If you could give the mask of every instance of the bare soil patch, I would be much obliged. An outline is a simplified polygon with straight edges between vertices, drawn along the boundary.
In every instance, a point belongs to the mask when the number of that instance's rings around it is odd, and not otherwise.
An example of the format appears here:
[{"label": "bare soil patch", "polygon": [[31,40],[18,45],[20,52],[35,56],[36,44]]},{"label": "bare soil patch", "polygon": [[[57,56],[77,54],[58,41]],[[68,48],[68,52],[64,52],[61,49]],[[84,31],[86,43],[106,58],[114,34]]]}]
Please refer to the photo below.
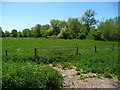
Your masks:
[{"label": "bare soil patch", "polygon": [[[63,69],[56,67],[52,67],[55,69],[61,72],[62,75],[64,79],[64,88],[117,88],[118,86],[118,78],[117,77],[109,78],[99,77],[101,78],[96,77],[88,78],[90,77],[86,78],[82,79],[83,80],[80,79],[81,75],[84,76],[94,76],[92,75],[97,76],[96,73],[90,73],[78,75],[76,73],[78,72],[75,70],[75,66],[73,69],[69,70],[70,69],[65,70],[61,70]],[[48,65],[51,66],[53,65]]]}]

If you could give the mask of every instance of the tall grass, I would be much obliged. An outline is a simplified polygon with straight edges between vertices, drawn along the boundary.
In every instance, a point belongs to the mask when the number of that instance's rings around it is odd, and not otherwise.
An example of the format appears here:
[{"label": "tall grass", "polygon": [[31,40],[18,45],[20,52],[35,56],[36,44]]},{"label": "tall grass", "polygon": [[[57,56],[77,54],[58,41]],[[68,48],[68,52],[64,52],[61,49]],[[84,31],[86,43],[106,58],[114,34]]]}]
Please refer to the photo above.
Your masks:
[{"label": "tall grass", "polygon": [[[113,74],[117,75],[118,67],[118,42],[101,41],[89,40],[70,39],[55,39],[37,38],[3,38],[2,49],[3,60],[5,59],[10,60],[8,59],[19,60],[31,60],[35,61],[39,63],[44,62],[42,63],[46,63],[61,62],[63,65],[65,61],[71,63],[71,65],[76,65],[78,69],[79,68],[82,69],[85,71],[99,73],[106,73]],[[69,55],[68,55],[71,51],[66,54],[62,55],[50,56],[49,54],[44,56],[43,58],[40,54],[39,57],[35,58],[34,53],[34,48],[55,47],[56,46],[77,46],[80,48],[78,49],[79,53],[78,55],[74,53],[75,54]],[[5,54],[5,50],[8,50],[8,55],[6,58]],[[95,51],[95,46],[97,47],[96,52]],[[46,52],[48,52],[48,49],[46,49]],[[114,47],[113,49],[113,45],[114,43]]]}]

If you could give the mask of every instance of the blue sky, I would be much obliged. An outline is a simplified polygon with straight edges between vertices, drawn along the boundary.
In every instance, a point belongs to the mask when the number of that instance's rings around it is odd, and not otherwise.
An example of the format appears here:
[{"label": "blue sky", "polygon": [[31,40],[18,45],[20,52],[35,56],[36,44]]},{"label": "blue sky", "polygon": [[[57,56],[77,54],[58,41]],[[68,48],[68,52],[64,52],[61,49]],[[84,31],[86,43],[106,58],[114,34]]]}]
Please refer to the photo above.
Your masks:
[{"label": "blue sky", "polygon": [[113,18],[117,16],[118,16],[118,3],[116,2],[2,2],[2,26],[4,32],[6,30],[11,31],[13,29],[18,29],[16,30],[21,31],[26,28],[30,28],[36,25],[37,24],[41,24],[41,25],[45,24],[49,24],[49,21],[52,19],[65,20],[66,22],[68,18],[78,18],[82,17],[84,13],[87,9],[91,9],[95,11],[98,14],[95,16],[97,20],[101,20],[106,19]]}]

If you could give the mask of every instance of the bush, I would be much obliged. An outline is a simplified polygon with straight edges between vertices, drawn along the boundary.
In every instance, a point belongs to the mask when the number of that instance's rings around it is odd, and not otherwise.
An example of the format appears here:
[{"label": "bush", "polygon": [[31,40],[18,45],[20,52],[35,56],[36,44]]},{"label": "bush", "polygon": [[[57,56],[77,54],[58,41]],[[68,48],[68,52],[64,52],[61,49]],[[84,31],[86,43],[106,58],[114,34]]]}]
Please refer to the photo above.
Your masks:
[{"label": "bush", "polygon": [[55,70],[51,67],[46,66],[43,64],[39,64],[39,65],[35,63],[31,62],[22,62],[6,61],[8,62],[4,61],[3,62],[2,82],[2,87],[5,88],[41,88],[51,90],[62,89],[63,80],[62,76],[59,72]]},{"label": "bush", "polygon": [[78,39],[86,39],[86,35],[83,33],[79,33],[78,35]]}]

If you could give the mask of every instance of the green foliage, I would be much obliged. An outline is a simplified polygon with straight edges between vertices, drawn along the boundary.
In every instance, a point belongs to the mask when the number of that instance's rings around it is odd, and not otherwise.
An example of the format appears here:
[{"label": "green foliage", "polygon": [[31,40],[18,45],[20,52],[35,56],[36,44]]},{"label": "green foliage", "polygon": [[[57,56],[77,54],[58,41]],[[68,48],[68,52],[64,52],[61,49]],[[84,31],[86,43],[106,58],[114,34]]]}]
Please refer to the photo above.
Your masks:
[{"label": "green foliage", "polygon": [[42,36],[41,33],[41,26],[42,25],[38,24],[37,25],[31,28],[31,32],[33,37],[41,37]]},{"label": "green foliage", "polygon": [[53,29],[48,29],[46,32],[45,36],[47,37],[48,36],[52,36],[54,31]]},{"label": "green foliage", "polygon": [[111,74],[107,73],[105,73],[104,76],[106,78],[112,78]]},{"label": "green foliage", "polygon": [[58,35],[59,34],[61,29],[62,29],[66,26],[66,22],[64,21],[56,20],[52,19],[54,20],[50,20],[50,23],[53,30],[53,35]]},{"label": "green foliage", "polygon": [[12,37],[17,37],[18,35],[17,30],[15,29],[13,29],[11,33],[12,35]]},{"label": "green foliage", "polygon": [[82,16],[82,20],[87,29],[87,35],[90,31],[91,26],[95,25],[97,22],[95,19],[95,15],[96,15],[95,11],[94,11],[90,9],[85,12],[83,18]]},{"label": "green foliage", "polygon": [[0,27],[0,37],[5,37],[5,35],[3,31],[2,32],[2,27]]},{"label": "green foliage", "polygon": [[116,18],[112,19],[109,19],[104,22],[101,22],[98,27],[98,30],[102,32],[102,36],[104,40],[109,40],[107,41],[112,40],[118,40],[119,34],[118,35],[119,29],[118,30],[119,27],[117,23],[119,22],[115,19],[118,19]]},{"label": "green foliage", "polygon": [[80,68],[78,67],[77,66],[76,71],[80,71]]},{"label": "green foliage", "polygon": [[18,37],[22,37],[22,34],[19,30],[18,35]]},{"label": "green foliage", "polygon": [[86,76],[81,75],[79,79],[82,80],[88,77]]},{"label": "green foliage", "polygon": [[81,73],[82,72],[77,72],[77,75],[80,75]]},{"label": "green foliage", "polygon": [[86,35],[83,33],[79,33],[78,38],[79,39],[86,39]]},{"label": "green foliage", "polygon": [[87,37],[85,38],[89,39],[94,40],[94,35],[97,30],[96,31],[95,27],[91,27],[90,31]]},{"label": "green foliage", "polygon": [[73,38],[77,38],[77,36],[80,31],[81,24],[78,20],[78,18],[68,18],[67,25],[68,30],[70,34],[72,37]]},{"label": "green foliage", "polygon": [[86,26],[84,25],[82,25],[80,29],[80,33],[85,33],[83,34],[87,35],[87,31],[88,33]]},{"label": "green foliage", "polygon": [[44,25],[42,25],[41,28],[41,33],[42,37],[47,37],[46,31],[49,29],[50,29],[50,25],[48,24]]},{"label": "green foliage", "polygon": [[0,27],[0,37],[2,37],[2,31],[3,33],[2,28],[2,27]]},{"label": "green foliage", "polygon": [[1,69],[3,69],[2,76],[2,87],[5,88],[42,88],[46,90],[53,90],[53,89],[55,90],[62,89],[63,85],[62,86],[63,82],[63,79],[61,74],[57,71],[50,67],[40,64],[36,65],[38,64],[31,62],[16,62],[9,60],[11,61],[3,61],[3,65],[2,63],[3,68]]},{"label": "green foliage", "polygon": [[67,28],[63,28],[60,32],[57,37],[59,38],[68,39],[69,37],[69,32]]},{"label": "green foliage", "polygon": [[9,31],[5,31],[5,37],[10,37],[11,35]]},{"label": "green foliage", "polygon": [[71,69],[69,70],[73,69],[73,68],[69,66],[68,69]]},{"label": "green foliage", "polygon": [[89,73],[87,72],[89,71],[83,71],[80,73],[85,74]]},{"label": "green foliage", "polygon": [[89,76],[80,75],[80,78],[78,79],[82,80],[86,78],[92,78],[97,77],[95,75]]},{"label": "green foliage", "polygon": [[102,33],[100,31],[96,31],[93,35],[94,36],[94,40],[102,40]]},{"label": "green foliage", "polygon": [[41,28],[41,30],[48,30],[50,27],[50,25],[48,24],[44,25],[42,25]]},{"label": "green foliage", "polygon": [[[106,72],[110,74],[118,75],[118,69],[119,65],[118,60],[118,42],[102,41],[89,40],[85,40],[71,39],[73,40],[67,39],[56,39],[38,38],[2,38],[2,59],[5,60],[9,60],[11,59],[17,62],[18,61],[33,61],[38,63],[42,63],[41,62],[46,64],[51,63],[53,64],[54,62],[61,63],[61,65],[67,68],[71,68],[69,67],[74,66],[78,67],[76,69],[77,71],[82,70],[85,72],[91,72],[100,74],[104,74]],[[76,53],[76,49],[74,49],[65,54],[61,54],[59,53],[55,55],[45,54],[45,57],[42,56],[43,53],[52,53],[47,49],[43,52],[42,53],[38,52],[38,58],[35,58],[34,53],[34,48],[41,48],[59,46],[76,46],[76,43],[79,47],[78,52],[79,52],[78,56]],[[8,50],[8,55],[6,58],[5,54],[5,50]],[[97,47],[97,52],[95,52],[94,48],[95,44]],[[114,43],[114,49],[112,52],[113,45]],[[71,63],[67,65],[63,65],[67,63]],[[37,51],[42,51],[41,49]],[[67,49],[66,50],[67,52]],[[77,70],[78,69],[80,70]]]},{"label": "green foliage", "polygon": [[35,29],[35,36],[37,37],[41,37],[41,26],[42,25],[38,24],[34,27]]},{"label": "green foliage", "polygon": [[52,65],[54,67],[58,66],[58,63],[57,62],[53,62]]},{"label": "green foliage", "polygon": [[62,69],[69,69],[67,68],[71,69],[70,65],[71,64],[67,62],[63,64]]},{"label": "green foliage", "polygon": [[[23,30],[23,37],[30,37],[31,36],[31,32],[30,29],[27,28]],[[21,33],[19,33],[20,35],[21,37]]]},{"label": "green foliage", "polygon": [[9,36],[16,37],[39,37],[52,38],[57,39],[55,38],[70,39],[86,39],[101,40],[112,41],[117,40],[115,41],[120,40],[120,27],[119,23],[120,23],[119,17],[115,17],[114,19],[108,19],[105,21],[100,21],[96,28],[96,25],[98,21],[98,20],[95,19],[96,12],[93,10],[89,9],[84,13],[83,17],[79,18],[68,18],[68,20],[67,21],[57,20],[54,19],[50,20],[50,26],[49,24],[43,25],[38,24],[33,27],[30,29],[27,28],[25,29],[21,32],[17,32],[17,30],[13,29],[11,34],[7,31],[3,32],[2,29],[1,27],[0,29],[1,33],[0,37],[11,37]]}]

